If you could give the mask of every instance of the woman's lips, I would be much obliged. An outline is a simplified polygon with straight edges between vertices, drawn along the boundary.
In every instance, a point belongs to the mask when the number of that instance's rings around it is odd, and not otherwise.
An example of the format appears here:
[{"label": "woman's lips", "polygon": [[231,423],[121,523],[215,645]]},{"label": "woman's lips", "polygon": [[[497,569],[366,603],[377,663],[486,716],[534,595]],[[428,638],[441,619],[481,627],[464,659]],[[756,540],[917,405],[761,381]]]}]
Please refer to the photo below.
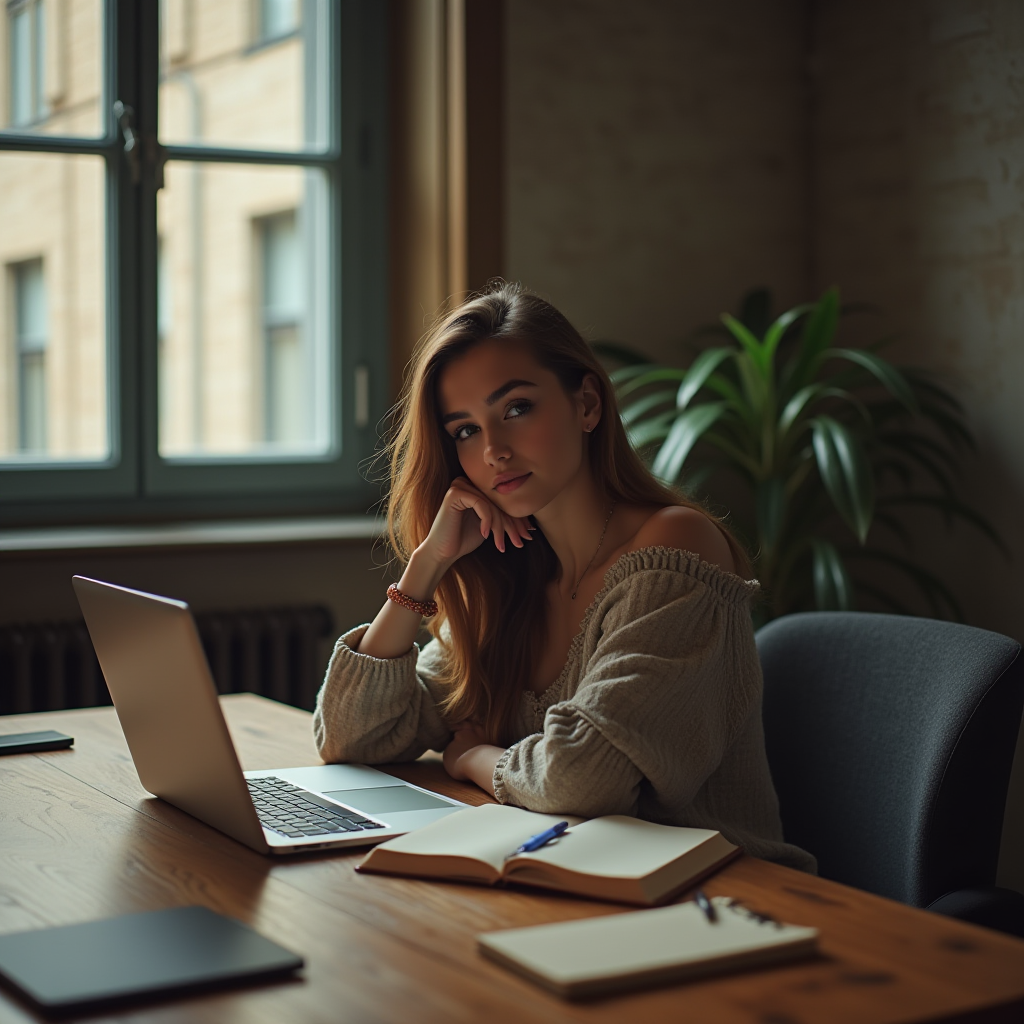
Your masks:
[{"label": "woman's lips", "polygon": [[496,485],[494,488],[499,494],[506,494],[515,490],[523,484],[532,474],[528,472],[522,475],[504,481]]}]

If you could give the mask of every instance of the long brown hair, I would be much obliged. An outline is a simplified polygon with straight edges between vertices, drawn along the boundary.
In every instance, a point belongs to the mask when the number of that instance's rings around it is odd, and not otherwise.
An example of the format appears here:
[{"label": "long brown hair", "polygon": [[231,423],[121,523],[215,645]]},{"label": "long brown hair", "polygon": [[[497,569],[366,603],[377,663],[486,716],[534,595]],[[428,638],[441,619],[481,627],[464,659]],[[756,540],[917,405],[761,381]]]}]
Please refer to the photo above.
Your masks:
[{"label": "long brown hair", "polygon": [[[444,368],[476,344],[493,339],[528,342],[538,362],[556,375],[568,394],[577,392],[587,374],[597,378],[603,416],[588,437],[588,454],[594,479],[610,500],[626,504],[694,507],[715,520],[726,536],[739,572],[750,570],[746,554],[716,516],[654,479],[630,446],[618,414],[613,386],[590,347],[562,314],[549,303],[514,284],[498,282],[441,316],[416,347],[396,409],[395,430],[389,447],[391,486],[387,510],[388,535],[394,550],[404,562],[425,538],[452,480],[463,474],[453,440],[440,424],[438,385]],[[559,561],[539,528],[532,543],[500,553],[489,540],[453,564],[434,594],[440,610],[428,627],[447,647],[444,712],[452,723],[475,717],[493,743],[507,746],[521,693],[528,687],[546,635],[545,587],[561,573]]]}]

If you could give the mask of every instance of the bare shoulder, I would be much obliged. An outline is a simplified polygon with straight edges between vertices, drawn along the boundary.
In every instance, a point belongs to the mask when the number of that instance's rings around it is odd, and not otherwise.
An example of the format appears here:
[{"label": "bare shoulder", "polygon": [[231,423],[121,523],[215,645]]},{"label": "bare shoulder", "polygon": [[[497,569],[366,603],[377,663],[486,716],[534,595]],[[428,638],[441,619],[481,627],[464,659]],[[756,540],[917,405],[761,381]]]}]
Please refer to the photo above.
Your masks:
[{"label": "bare shoulder", "polygon": [[699,510],[682,506],[670,506],[658,510],[645,521],[630,542],[629,550],[633,551],[649,546],[666,546],[694,553],[703,560],[728,572],[735,572],[735,565],[726,537],[714,522]]}]

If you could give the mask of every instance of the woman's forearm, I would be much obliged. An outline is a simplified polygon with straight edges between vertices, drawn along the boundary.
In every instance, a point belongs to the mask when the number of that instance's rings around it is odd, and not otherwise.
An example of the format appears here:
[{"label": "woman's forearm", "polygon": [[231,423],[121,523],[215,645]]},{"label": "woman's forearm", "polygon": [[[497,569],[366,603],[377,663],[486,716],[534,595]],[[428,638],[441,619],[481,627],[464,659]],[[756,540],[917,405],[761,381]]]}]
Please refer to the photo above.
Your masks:
[{"label": "woman's forearm", "polygon": [[464,753],[459,760],[458,767],[467,778],[493,797],[495,794],[494,790],[493,777],[496,765],[501,756],[505,753],[504,749],[497,746],[484,744],[473,747]]},{"label": "woman's forearm", "polygon": [[[387,600],[363,636],[358,647],[359,653],[382,659],[390,659],[399,657],[409,651],[421,627],[422,617],[417,613],[394,602]],[[427,601],[432,599],[437,586],[447,569],[448,565],[439,565],[417,550],[412,556],[398,584],[398,588],[401,592],[418,601]]]}]

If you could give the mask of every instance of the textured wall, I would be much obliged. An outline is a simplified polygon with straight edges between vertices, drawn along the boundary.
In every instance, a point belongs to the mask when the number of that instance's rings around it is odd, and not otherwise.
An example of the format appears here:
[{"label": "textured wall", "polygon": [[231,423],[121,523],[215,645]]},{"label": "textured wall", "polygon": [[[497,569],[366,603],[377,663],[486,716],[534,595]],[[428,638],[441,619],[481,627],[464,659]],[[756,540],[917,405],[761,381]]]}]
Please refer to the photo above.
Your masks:
[{"label": "textured wall", "polygon": [[[898,332],[903,358],[941,371],[967,408],[981,451],[962,479],[963,494],[992,518],[1014,553],[1012,564],[967,528],[950,535],[922,521],[918,545],[961,598],[971,623],[1024,639],[1024,600],[1018,583],[1024,550],[1024,199],[1024,4],[1016,0],[830,0],[816,5],[812,66],[814,73],[814,268],[817,287],[839,282],[848,297],[878,304],[882,316],[870,330]],[[1024,750],[1019,750],[1004,839],[1002,881],[1024,891]]]},{"label": "textured wall", "polygon": [[667,356],[679,351],[671,343],[734,305],[747,287],[769,283],[787,303],[805,297],[804,97],[801,55],[804,47],[802,5],[796,0],[762,2],[681,0],[513,0],[506,6],[507,217],[506,274],[545,294],[591,337],[615,337]]}]

